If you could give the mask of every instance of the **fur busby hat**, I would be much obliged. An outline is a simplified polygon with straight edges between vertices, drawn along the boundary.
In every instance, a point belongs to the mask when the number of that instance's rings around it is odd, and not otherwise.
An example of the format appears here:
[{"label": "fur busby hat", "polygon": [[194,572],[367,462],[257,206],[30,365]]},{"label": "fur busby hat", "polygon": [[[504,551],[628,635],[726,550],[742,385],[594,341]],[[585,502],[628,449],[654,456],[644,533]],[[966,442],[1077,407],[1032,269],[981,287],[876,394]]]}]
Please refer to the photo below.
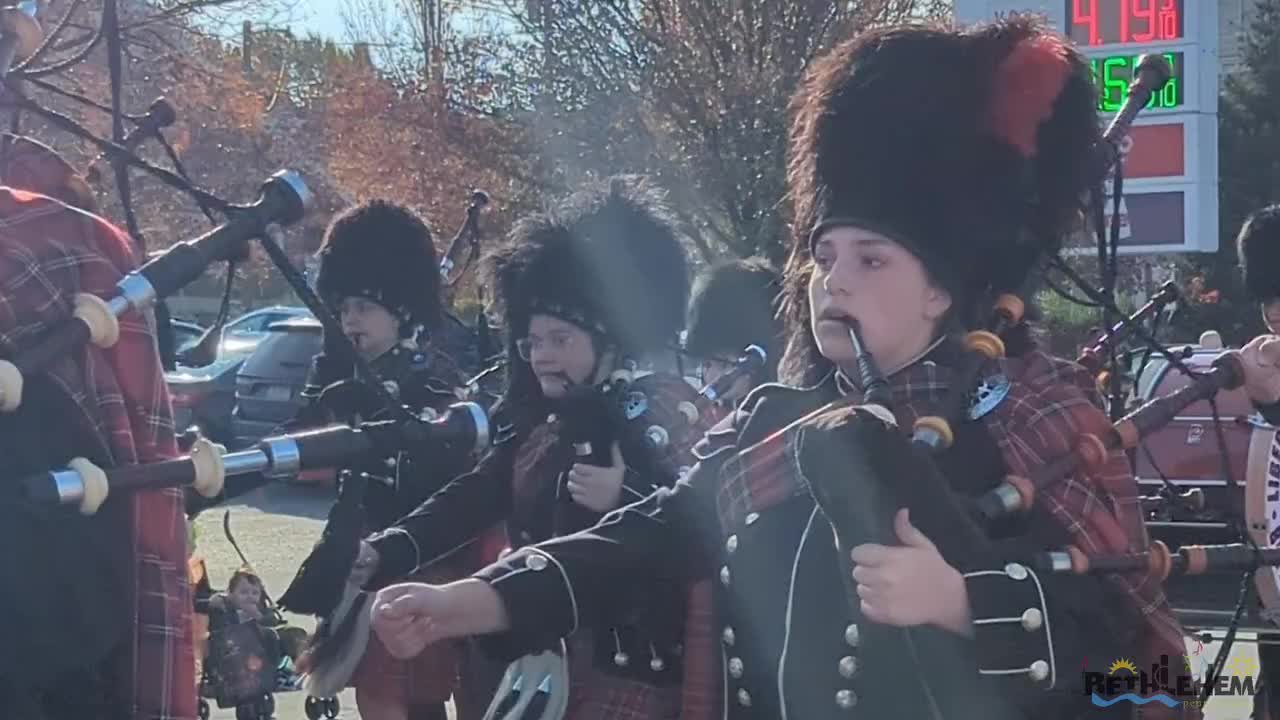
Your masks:
[{"label": "fur busby hat", "polygon": [[1280,205],[1272,205],[1255,212],[1246,219],[1237,238],[1237,251],[1246,289],[1251,298],[1261,302],[1280,297]]},{"label": "fur busby hat", "polygon": [[[629,357],[676,346],[684,318],[689,292],[689,273],[685,252],[674,221],[659,192],[642,178],[632,176],[617,176],[571,196],[557,208],[525,217],[514,226],[507,243],[486,258],[484,265],[496,304],[504,314],[509,346],[527,332],[531,315],[541,313],[555,316],[585,328]],[[511,346],[508,357],[517,357]]]},{"label": "fur busby hat", "polygon": [[372,200],[345,210],[333,220],[326,231],[319,253],[320,265],[316,281],[317,292],[327,304],[335,307],[346,297],[363,297],[377,302],[402,321],[402,333],[408,338],[417,325],[432,331],[438,326],[442,316],[441,285],[436,253],[429,228],[418,215],[403,206],[384,200]]},{"label": "fur busby hat", "polygon": [[781,288],[781,274],[763,258],[750,258],[721,263],[711,267],[696,279],[688,315],[685,350],[694,356],[703,357],[726,353],[735,358],[749,345],[758,345],[766,351],[768,358],[768,374],[771,378],[776,370],[782,334],[781,322],[777,318],[777,301]]},{"label": "fur busby hat", "polygon": [[[961,31],[916,24],[870,30],[840,44],[813,63],[792,101],[793,117],[788,162],[788,189],[794,203],[793,247],[787,268],[784,313],[793,331],[788,353],[808,328],[806,288],[812,270],[812,245],[827,228],[852,225],[872,230],[895,240],[922,260],[933,281],[952,295],[954,320],[967,327],[986,317],[997,294],[1023,289],[1030,274],[1078,224],[1090,187],[1098,181],[1094,150],[1100,140],[1094,87],[1087,62],[1067,41],[1027,16],[1011,15],[996,22]],[[798,351],[814,350],[811,335]]]}]

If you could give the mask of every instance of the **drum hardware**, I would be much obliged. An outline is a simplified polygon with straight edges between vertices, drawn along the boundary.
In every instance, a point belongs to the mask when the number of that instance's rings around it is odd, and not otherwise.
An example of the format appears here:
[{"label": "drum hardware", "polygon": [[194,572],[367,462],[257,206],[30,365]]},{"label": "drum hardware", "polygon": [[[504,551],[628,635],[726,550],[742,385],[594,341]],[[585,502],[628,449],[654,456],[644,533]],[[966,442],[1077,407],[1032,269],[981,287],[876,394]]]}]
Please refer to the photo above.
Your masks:
[{"label": "drum hardware", "polygon": [[1180,509],[1190,512],[1203,512],[1206,508],[1204,491],[1200,488],[1192,488],[1184,492],[1178,493],[1169,492],[1166,488],[1156,495],[1150,496],[1140,496],[1139,499],[1144,515],[1152,519],[1171,520],[1173,510]]}]

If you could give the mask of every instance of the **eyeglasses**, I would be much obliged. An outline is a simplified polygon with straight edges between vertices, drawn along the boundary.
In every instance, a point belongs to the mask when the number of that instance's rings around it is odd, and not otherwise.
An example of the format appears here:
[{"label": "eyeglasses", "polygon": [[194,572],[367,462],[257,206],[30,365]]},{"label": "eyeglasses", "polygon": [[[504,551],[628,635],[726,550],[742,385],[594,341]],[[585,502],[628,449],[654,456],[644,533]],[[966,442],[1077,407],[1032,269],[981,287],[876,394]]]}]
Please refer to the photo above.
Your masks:
[{"label": "eyeglasses", "polygon": [[571,335],[554,335],[547,339],[532,337],[519,338],[516,342],[517,351],[521,359],[527,362],[531,360],[531,355],[534,350],[541,350],[547,347],[558,353],[562,353],[572,348],[575,344],[575,337]]}]

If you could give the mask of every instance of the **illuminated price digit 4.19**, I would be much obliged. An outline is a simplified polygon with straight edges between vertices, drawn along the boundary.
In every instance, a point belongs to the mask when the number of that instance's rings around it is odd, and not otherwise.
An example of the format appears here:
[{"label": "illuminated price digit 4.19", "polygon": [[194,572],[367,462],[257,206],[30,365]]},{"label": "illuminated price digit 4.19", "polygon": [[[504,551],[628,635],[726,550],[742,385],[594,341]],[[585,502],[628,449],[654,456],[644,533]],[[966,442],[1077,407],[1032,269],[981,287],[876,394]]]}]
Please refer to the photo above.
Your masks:
[{"label": "illuminated price digit 4.19", "polygon": [[1090,46],[1176,40],[1182,36],[1182,3],[1177,0],[1066,0],[1066,7],[1070,20],[1069,34],[1074,41]]}]

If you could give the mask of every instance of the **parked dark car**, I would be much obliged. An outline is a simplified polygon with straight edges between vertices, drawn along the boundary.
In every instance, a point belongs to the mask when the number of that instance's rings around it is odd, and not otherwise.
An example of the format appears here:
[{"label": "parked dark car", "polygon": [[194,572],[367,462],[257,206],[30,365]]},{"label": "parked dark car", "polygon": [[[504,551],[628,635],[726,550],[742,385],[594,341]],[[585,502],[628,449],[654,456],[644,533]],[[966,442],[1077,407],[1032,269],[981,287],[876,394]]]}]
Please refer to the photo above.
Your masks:
[{"label": "parked dark car", "polygon": [[244,361],[235,380],[232,428],[237,447],[248,445],[270,434],[281,424],[293,418],[302,404],[301,395],[313,357],[322,351],[322,324],[313,318],[301,317],[272,323],[268,328],[264,338]]},{"label": "parked dark car", "polygon": [[194,425],[199,427],[202,435],[218,443],[227,444],[232,440],[232,410],[235,403],[235,390],[237,373],[244,361],[243,356],[216,361],[211,365],[195,368],[179,364],[174,370],[165,373],[174,412],[175,429],[182,432]]}]

